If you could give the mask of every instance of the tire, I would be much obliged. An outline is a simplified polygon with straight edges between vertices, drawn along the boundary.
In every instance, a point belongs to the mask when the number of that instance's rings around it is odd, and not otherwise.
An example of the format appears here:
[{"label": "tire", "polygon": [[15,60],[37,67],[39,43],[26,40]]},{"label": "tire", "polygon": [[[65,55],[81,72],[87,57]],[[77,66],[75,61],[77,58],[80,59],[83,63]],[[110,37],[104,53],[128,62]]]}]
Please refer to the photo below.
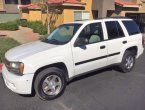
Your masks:
[{"label": "tire", "polygon": [[67,82],[66,79],[64,72],[60,69],[55,67],[51,67],[51,68],[46,69],[40,72],[37,76],[34,83],[34,87],[37,95],[38,95],[40,99],[45,100],[52,100],[57,98],[63,94],[66,87]]},{"label": "tire", "polygon": [[[133,67],[134,69],[135,61],[135,54],[134,53],[130,51],[126,51],[123,57],[122,61],[120,65],[120,68],[123,73],[126,73],[132,71]],[[129,62],[130,60],[130,64]]]}]

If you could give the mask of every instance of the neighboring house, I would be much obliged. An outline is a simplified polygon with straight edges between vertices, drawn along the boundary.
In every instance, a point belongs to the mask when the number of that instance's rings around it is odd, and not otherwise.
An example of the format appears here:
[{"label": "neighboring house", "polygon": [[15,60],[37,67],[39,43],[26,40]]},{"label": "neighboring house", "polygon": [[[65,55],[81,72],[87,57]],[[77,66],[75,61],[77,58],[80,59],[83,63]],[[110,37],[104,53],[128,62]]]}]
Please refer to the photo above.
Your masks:
[{"label": "neighboring house", "polygon": [[31,2],[31,0],[0,0],[0,22],[3,22],[12,21],[16,19],[20,18],[18,7],[18,5],[22,4],[23,5],[30,4]]},{"label": "neighboring house", "polygon": [[115,11],[112,11],[112,15],[110,16],[124,16],[129,17],[135,20],[139,26],[142,32],[145,32],[145,0],[116,0],[115,3]]},{"label": "neighboring house", "polygon": [[[61,24],[63,23],[76,21],[81,20],[96,19],[99,17],[106,17],[107,13],[108,12],[115,9],[114,2],[114,0],[48,0],[47,4],[51,7],[51,11],[49,11],[49,19],[51,27],[56,27]],[[42,11],[40,7],[41,6],[44,4],[40,3],[36,3],[34,4],[24,5],[20,7],[22,12],[22,16],[21,17],[22,19],[26,19],[29,21],[43,21],[43,23],[45,22],[46,18],[46,12]]]},{"label": "neighboring house", "polygon": [[[142,31],[142,32],[145,31],[144,27],[145,21],[145,0],[48,0],[47,4],[51,10],[49,10],[48,22],[49,22],[50,27],[56,27],[63,23],[76,21],[80,20],[95,19],[104,17],[119,16],[125,16],[130,17],[136,20]],[[40,7],[44,5],[43,3],[38,3],[38,1],[40,0],[34,0],[36,3],[25,5],[20,6],[20,7],[22,14],[21,18],[30,21],[42,21],[44,24],[46,21],[46,11],[42,11],[42,10]]]}]

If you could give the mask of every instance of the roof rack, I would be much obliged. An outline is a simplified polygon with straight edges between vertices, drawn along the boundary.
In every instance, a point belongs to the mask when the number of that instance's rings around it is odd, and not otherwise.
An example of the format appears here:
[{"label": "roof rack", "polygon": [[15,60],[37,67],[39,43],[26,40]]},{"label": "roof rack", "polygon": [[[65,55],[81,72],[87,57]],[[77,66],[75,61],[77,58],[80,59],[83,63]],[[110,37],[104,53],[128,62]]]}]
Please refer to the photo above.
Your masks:
[{"label": "roof rack", "polygon": [[121,19],[119,18],[124,19],[131,19],[129,17],[119,16],[115,16],[113,17],[108,17],[110,18]]},{"label": "roof rack", "polygon": [[113,16],[115,17],[110,17],[98,18],[95,20],[102,19],[130,19],[132,18],[121,16]]}]

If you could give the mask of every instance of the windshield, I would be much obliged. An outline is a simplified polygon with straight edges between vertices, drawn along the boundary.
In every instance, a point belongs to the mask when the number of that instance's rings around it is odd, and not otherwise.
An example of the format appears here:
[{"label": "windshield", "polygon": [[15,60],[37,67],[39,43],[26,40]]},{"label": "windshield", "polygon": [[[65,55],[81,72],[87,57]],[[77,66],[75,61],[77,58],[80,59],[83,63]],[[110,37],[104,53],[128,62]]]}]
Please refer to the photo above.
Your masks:
[{"label": "windshield", "polygon": [[56,29],[49,35],[47,39],[43,40],[44,42],[53,44],[60,45],[67,43],[72,39],[74,35],[80,27],[82,25],[80,24],[76,24],[72,23],[74,24],[64,24],[60,26]]}]

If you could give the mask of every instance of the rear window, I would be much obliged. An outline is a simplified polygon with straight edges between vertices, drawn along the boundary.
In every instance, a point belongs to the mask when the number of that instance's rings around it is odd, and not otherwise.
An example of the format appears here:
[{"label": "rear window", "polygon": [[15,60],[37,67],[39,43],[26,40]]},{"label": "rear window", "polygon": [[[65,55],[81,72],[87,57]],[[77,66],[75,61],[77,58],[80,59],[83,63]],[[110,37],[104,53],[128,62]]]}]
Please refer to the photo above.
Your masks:
[{"label": "rear window", "polygon": [[134,21],[122,21],[127,30],[129,34],[129,35],[133,35],[141,33],[140,32],[139,27],[137,25]]}]

